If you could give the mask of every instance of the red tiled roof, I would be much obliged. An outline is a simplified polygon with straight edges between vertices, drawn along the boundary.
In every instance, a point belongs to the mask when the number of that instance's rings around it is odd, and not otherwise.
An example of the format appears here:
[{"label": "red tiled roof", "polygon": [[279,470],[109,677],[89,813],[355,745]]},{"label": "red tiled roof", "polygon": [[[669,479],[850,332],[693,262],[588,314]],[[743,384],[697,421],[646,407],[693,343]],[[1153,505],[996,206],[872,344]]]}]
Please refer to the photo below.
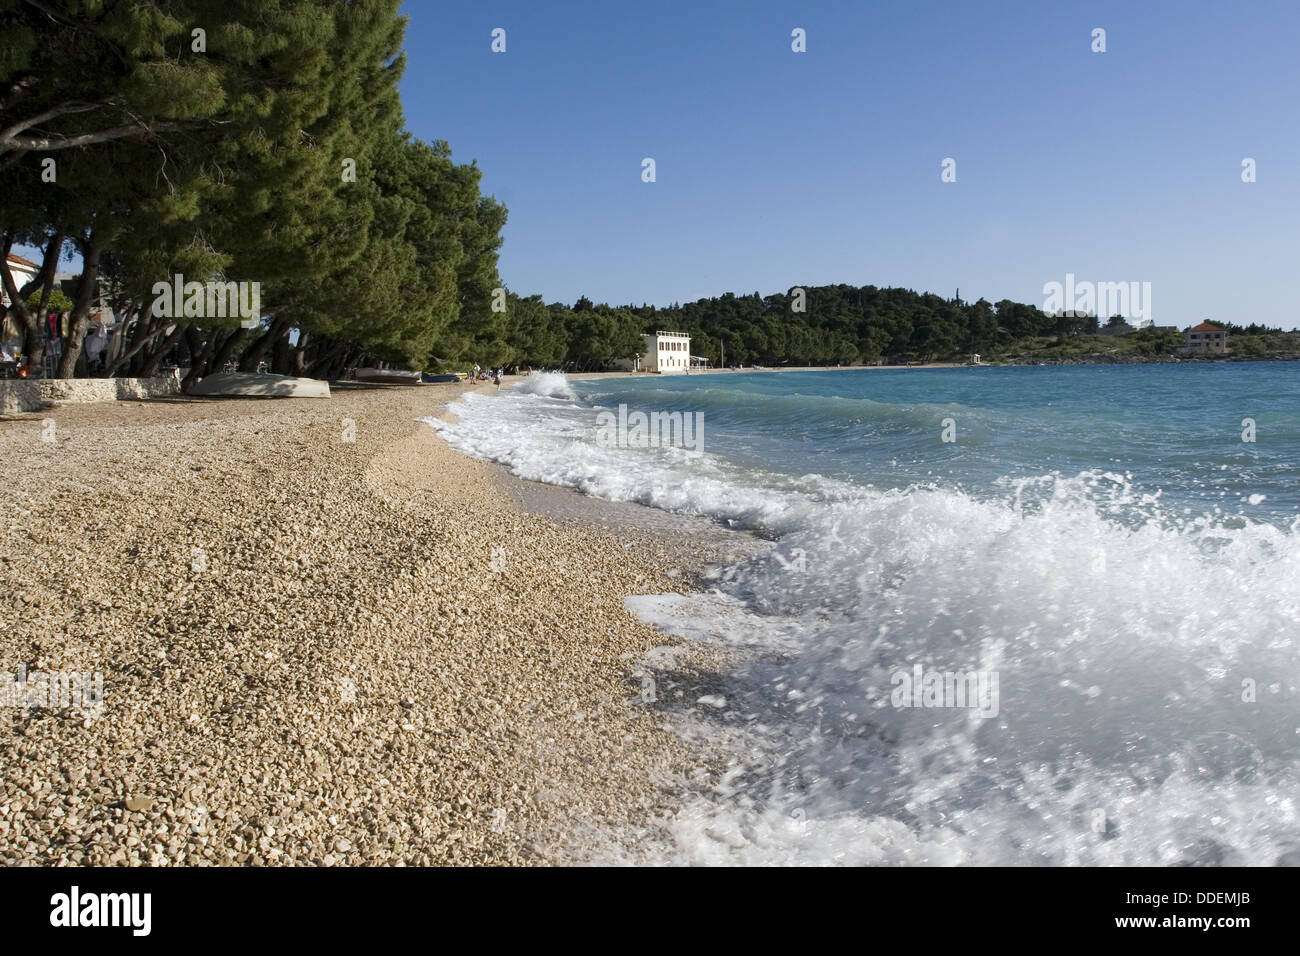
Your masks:
[{"label": "red tiled roof", "polygon": [[1206,321],[1187,330],[1193,332],[1206,332],[1223,331],[1222,327],[1210,322]]},{"label": "red tiled roof", "polygon": [[30,269],[34,271],[39,270],[40,266],[38,264],[18,255],[10,253],[7,258],[8,262]]}]

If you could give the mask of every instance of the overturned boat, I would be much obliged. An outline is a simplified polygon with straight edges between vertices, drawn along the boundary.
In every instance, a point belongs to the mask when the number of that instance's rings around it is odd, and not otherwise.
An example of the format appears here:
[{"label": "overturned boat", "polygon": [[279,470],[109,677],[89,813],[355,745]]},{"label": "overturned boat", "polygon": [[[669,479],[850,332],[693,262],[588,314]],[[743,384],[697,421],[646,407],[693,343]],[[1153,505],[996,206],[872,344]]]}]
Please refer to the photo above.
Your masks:
[{"label": "overturned boat", "polygon": [[221,372],[203,378],[189,390],[190,394],[202,396],[330,398],[330,389],[326,381],[311,378],[286,376],[267,373]]},{"label": "overturned boat", "polygon": [[421,373],[417,371],[395,369],[359,368],[355,371],[355,380],[360,383],[383,384],[399,384],[416,385],[421,384]]}]

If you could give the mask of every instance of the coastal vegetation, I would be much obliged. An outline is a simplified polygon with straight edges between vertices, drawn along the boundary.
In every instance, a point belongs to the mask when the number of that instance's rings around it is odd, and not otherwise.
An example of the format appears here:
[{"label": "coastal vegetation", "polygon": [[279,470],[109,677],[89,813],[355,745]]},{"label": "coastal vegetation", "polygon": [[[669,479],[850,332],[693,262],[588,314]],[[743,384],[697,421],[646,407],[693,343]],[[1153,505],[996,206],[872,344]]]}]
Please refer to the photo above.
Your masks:
[{"label": "coastal vegetation", "polygon": [[[487,318],[506,209],[480,192],[478,167],[454,162],[446,142],[423,143],[405,130],[397,85],[405,64],[400,0],[356,4],[324,0],[180,0],[163,5],[73,1],[47,10],[44,4],[0,0],[0,275],[30,368],[40,375],[47,335],[29,297],[49,294],[64,253],[79,255],[82,265],[57,368],[60,378],[77,372],[91,313],[101,298],[121,317],[128,342],[104,374],[149,375],[179,347],[196,377],[235,359],[248,368],[265,360],[281,371],[330,376],[362,356],[414,365],[465,351],[493,332]],[[180,275],[187,281],[256,283],[262,321],[244,329],[235,317],[196,307],[179,316],[154,314],[154,285]],[[43,250],[39,270],[20,287],[6,260],[15,245]]]},{"label": "coastal vegetation", "polygon": [[[798,366],[966,362],[976,353],[986,362],[1028,363],[1161,361],[1188,357],[1179,351],[1185,344],[1181,330],[1145,327],[1105,335],[1095,316],[1051,315],[1034,306],[1009,300],[965,302],[907,289],[837,285],[796,289],[772,296],[727,294],[665,308],[595,305],[584,298],[572,307],[511,298],[512,330],[493,360],[591,370],[640,351],[640,333],[662,328],[691,334],[691,353],[716,365]],[[1230,335],[1230,357],[1300,357],[1300,335],[1258,325],[1242,327],[1220,322]]]},{"label": "coastal vegetation", "polygon": [[[1177,331],[1152,329],[1103,336],[1095,316],[1054,315],[1014,300],[964,302],[910,289],[828,285],[769,295],[733,293],[670,306],[547,303],[506,289],[497,269],[507,208],[481,191],[479,167],[454,161],[449,143],[421,141],[406,130],[398,86],[405,65],[400,0],[348,3],[330,0],[178,0],[162,5],[71,0],[55,8],[22,0],[0,0],[0,277],[28,369],[42,375],[47,340],[57,342],[59,378],[88,373],[82,346],[94,315],[107,307],[118,317],[116,346],[98,374],[149,376],[169,359],[190,370],[188,382],[230,365],[332,379],[354,365],[383,363],[428,370],[517,364],[588,370],[605,368],[642,352],[641,334],[661,328],[690,333],[693,354],[715,365],[836,365],[984,360],[1018,362],[1162,360],[1175,357],[1181,342]],[[230,285],[259,307],[253,321],[188,300],[183,309],[157,308],[157,285]],[[1234,358],[1300,354],[1295,338],[1275,330],[1230,327]],[[14,247],[43,252],[35,272],[21,281],[7,260]],[[59,263],[76,255],[82,270],[65,295],[55,283]],[[41,319],[52,311],[68,316],[52,328]]]}]

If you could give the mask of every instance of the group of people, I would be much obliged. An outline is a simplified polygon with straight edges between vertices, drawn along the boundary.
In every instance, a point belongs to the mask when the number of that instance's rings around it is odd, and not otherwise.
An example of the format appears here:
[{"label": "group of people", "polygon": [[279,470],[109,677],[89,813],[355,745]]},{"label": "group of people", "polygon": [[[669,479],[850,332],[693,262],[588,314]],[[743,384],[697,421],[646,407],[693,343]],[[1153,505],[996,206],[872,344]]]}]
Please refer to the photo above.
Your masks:
[{"label": "group of people", "polygon": [[83,348],[86,359],[88,372],[93,375],[103,370],[103,364],[109,341],[109,332],[103,323],[95,323],[86,336],[83,343]]},{"label": "group of people", "polygon": [[[90,327],[83,341],[83,350],[86,366],[85,373],[94,376],[104,371],[110,337],[110,332],[102,321],[95,321]],[[0,377],[9,378],[15,377],[24,378],[30,374],[20,339],[16,338],[6,341],[0,341]],[[50,343],[58,343],[59,339],[51,337],[47,339],[47,357],[52,354],[57,358],[58,352],[50,353]]]},{"label": "group of people", "polygon": [[7,343],[0,343],[0,377],[25,377],[27,369],[22,364],[20,346]]},{"label": "group of people", "polygon": [[471,382],[494,382],[499,390],[504,369],[500,367],[491,369],[482,369],[476,364],[473,368],[472,374],[470,378]]}]

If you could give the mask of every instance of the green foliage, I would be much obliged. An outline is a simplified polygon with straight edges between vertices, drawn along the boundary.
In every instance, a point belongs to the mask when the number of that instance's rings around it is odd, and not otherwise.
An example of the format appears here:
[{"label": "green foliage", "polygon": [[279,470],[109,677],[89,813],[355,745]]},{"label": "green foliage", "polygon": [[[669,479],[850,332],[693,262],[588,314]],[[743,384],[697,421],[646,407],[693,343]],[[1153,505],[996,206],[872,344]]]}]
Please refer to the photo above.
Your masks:
[{"label": "green foliage", "polygon": [[[806,311],[796,312],[794,291],[769,296],[728,294],[664,308],[596,305],[583,297],[570,309],[559,303],[542,309],[539,299],[510,299],[512,358],[530,364],[585,369],[608,367],[615,359],[630,359],[644,349],[637,333],[665,329],[691,334],[691,352],[719,365],[724,352],[727,365],[783,366],[965,361],[976,352],[986,361],[1029,362],[1092,361],[1157,361],[1175,358],[1184,342],[1182,332],[1147,327],[1122,335],[1101,336],[1095,316],[1050,316],[1034,306],[1010,301],[968,303],[904,289],[837,285],[804,288]],[[1248,357],[1288,357],[1300,352],[1300,333],[1286,333],[1254,325],[1242,328],[1229,325],[1231,354]]]},{"label": "green foliage", "polygon": [[973,304],[904,289],[838,285],[804,288],[805,311],[794,311],[799,302],[795,291],[769,296],[728,294],[664,309],[634,308],[644,331],[660,328],[684,331],[693,335],[692,352],[719,363],[724,345],[728,365],[844,365],[861,363],[966,360],[970,353],[989,351],[997,342],[1028,334],[1055,332],[1057,320],[1032,306],[1006,301],[994,305],[982,299]]},{"label": "green foliage", "polygon": [[73,310],[74,304],[70,298],[58,289],[53,289],[48,300],[42,301],[41,291],[34,293],[26,300],[28,308],[34,312],[43,314],[50,313],[65,313]]},{"label": "green foliage", "polygon": [[[251,361],[274,347],[275,364],[332,369],[343,355],[424,367],[448,343],[452,352],[510,352],[508,319],[490,310],[506,208],[480,193],[477,167],[452,163],[446,143],[422,144],[405,132],[397,84],[405,64],[400,0],[172,0],[164,4],[75,0],[49,5],[0,0],[0,110],[0,231],[7,242],[42,244],[63,235],[82,250],[101,249],[122,295],[149,328],[165,329],[148,310],[153,285],[180,273],[188,280],[257,281],[270,331],[243,341]],[[237,318],[183,319],[186,344],[196,361],[214,355],[236,335]],[[43,180],[41,159],[57,160],[57,180]]]},{"label": "green foliage", "polygon": [[557,303],[543,309],[539,300],[510,297],[509,339],[513,361],[582,369],[604,368],[621,359],[630,359],[644,351],[642,333],[664,328],[692,335],[692,353],[719,365],[724,354],[729,365],[844,365],[881,362],[965,360],[970,352],[989,349],[1009,335],[999,326],[1004,316],[1014,327],[1049,333],[1057,328],[1057,320],[1032,307],[1004,301],[996,308],[984,300],[971,304],[907,290],[841,285],[805,288],[804,311],[794,311],[798,301],[793,292],[768,296],[727,294],[667,308],[596,305],[583,296],[571,309]]},{"label": "green foliage", "polygon": [[[1034,306],[1009,301],[969,303],[905,289],[831,285],[773,295],[729,294],[665,308],[599,305],[582,296],[571,308],[506,291],[497,270],[507,209],[482,193],[478,166],[455,163],[446,142],[421,143],[406,132],[397,85],[405,65],[400,0],[176,0],[141,2],[0,0],[0,239],[48,248],[53,267],[68,242],[82,253],[90,279],[102,259],[118,300],[134,318],[133,339],[169,348],[182,337],[196,370],[235,356],[250,364],[269,354],[279,371],[337,372],[348,362],[385,361],[411,366],[522,363],[596,370],[642,352],[642,333],[664,328],[691,333],[693,353],[721,363],[776,366],[965,360],[971,352],[1012,360],[1055,360],[1099,354],[1154,358],[1172,356],[1182,336],[1150,330],[1099,338],[1096,317],[1047,315]],[[188,279],[258,282],[266,328],[245,337],[234,316],[175,319],[151,315],[152,286],[179,273]],[[1295,341],[1254,325],[1230,330],[1237,355],[1270,355]],[[72,326],[83,328],[91,296],[78,294],[78,305],[58,291],[45,308],[75,311]],[[155,349],[132,361],[145,369],[163,354]],[[54,182],[41,177],[49,158],[58,164]],[[64,355],[74,357],[80,341],[73,332]],[[29,337],[36,326],[30,314],[21,317]]]}]

